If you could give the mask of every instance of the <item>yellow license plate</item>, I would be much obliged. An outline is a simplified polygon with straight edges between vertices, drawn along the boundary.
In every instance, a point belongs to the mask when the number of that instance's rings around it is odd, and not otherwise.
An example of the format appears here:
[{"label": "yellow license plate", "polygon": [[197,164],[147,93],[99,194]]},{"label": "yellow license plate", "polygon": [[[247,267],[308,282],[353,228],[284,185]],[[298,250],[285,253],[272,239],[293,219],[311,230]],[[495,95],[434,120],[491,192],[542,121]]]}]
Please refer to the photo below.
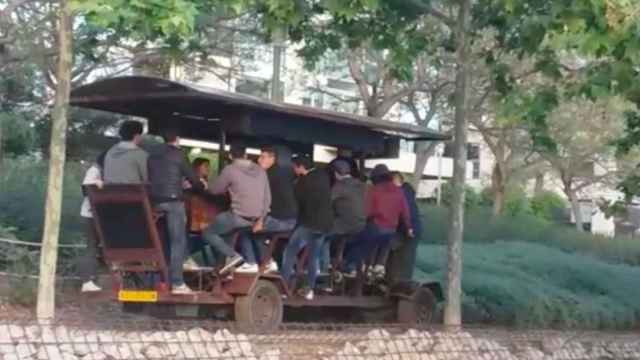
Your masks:
[{"label": "yellow license plate", "polygon": [[118,291],[118,300],[125,302],[157,302],[158,298],[158,294],[157,291],[143,291],[123,290]]}]

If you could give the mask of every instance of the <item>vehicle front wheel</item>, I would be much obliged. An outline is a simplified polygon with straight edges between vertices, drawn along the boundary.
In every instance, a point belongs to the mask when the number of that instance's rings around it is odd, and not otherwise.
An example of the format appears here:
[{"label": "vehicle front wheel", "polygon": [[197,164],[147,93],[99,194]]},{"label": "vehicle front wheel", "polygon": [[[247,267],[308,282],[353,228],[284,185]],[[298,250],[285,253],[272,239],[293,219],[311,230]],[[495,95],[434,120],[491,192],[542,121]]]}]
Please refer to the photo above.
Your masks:
[{"label": "vehicle front wheel", "polygon": [[397,319],[399,323],[418,325],[426,325],[431,323],[436,305],[436,299],[433,293],[427,287],[418,287],[409,298],[398,298],[397,311]]},{"label": "vehicle front wheel", "polygon": [[283,304],[281,294],[278,288],[271,282],[267,280],[258,280],[255,286],[250,293],[245,296],[236,297],[234,306],[235,310],[234,314],[237,325],[243,330],[255,332],[268,332],[276,329],[281,324],[283,316]]}]

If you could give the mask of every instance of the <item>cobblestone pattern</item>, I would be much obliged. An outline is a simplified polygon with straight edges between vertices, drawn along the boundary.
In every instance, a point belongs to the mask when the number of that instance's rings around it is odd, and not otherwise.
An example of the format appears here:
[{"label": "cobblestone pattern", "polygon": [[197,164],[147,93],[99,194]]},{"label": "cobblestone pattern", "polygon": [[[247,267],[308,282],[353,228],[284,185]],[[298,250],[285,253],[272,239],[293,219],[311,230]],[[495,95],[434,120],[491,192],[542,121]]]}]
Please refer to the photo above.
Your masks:
[{"label": "cobblestone pattern", "polygon": [[446,331],[442,329],[403,329],[395,326],[374,328],[356,325],[329,327],[325,324],[289,326],[270,334],[246,334],[233,330],[233,323],[220,323],[213,326],[201,326],[204,322],[180,322],[157,321],[140,318],[109,324],[90,323],[84,324],[68,324],[63,321],[53,324],[39,324],[35,322],[0,322],[0,359],[75,360],[166,359],[239,359],[262,360],[300,359],[354,360],[358,359],[439,360],[460,360],[467,359],[500,360],[525,359],[529,360],[640,359],[640,337],[632,335],[598,334],[571,334],[560,332],[519,333],[513,337],[512,333],[475,329],[468,331]]}]

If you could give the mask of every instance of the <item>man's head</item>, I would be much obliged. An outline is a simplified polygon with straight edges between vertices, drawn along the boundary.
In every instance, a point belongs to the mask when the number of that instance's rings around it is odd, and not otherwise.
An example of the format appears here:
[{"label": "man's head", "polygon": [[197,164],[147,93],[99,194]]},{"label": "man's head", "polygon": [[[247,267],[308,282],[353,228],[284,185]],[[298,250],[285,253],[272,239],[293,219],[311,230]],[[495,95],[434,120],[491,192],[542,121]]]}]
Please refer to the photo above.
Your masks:
[{"label": "man's head", "polygon": [[351,176],[351,169],[350,164],[343,160],[338,160],[333,164],[333,168],[335,173],[336,178],[339,180],[347,178]]},{"label": "man's head", "polygon": [[210,172],[210,162],[208,159],[204,158],[197,158],[193,161],[192,166],[194,171],[198,177],[203,178],[208,178],[208,176]]},{"label": "man's head", "polygon": [[377,184],[393,181],[392,180],[391,174],[388,168],[385,164],[377,164],[371,172],[370,177],[371,180],[374,185]]},{"label": "man's head", "polygon": [[393,172],[391,173],[393,182],[396,186],[401,187],[404,183],[404,176],[399,172]]},{"label": "man's head", "polygon": [[122,123],[119,130],[119,135],[123,141],[128,141],[133,142],[138,145],[141,141],[141,137],[144,129],[141,122],[129,120]]},{"label": "man's head", "polygon": [[298,176],[303,176],[307,174],[313,167],[314,166],[312,161],[308,156],[300,155],[302,156],[297,156],[292,159],[293,169],[294,173]]},{"label": "man's head", "polygon": [[240,159],[246,159],[246,147],[241,145],[233,145],[230,151],[231,159],[235,160]]},{"label": "man's head", "polygon": [[167,128],[162,131],[162,135],[161,135],[163,139],[166,144],[174,145],[178,145],[179,139],[178,133],[177,129],[171,128]]},{"label": "man's head", "polygon": [[258,163],[264,170],[268,170],[269,169],[275,164],[277,159],[276,150],[272,147],[264,147],[261,149],[261,153],[258,159]]}]

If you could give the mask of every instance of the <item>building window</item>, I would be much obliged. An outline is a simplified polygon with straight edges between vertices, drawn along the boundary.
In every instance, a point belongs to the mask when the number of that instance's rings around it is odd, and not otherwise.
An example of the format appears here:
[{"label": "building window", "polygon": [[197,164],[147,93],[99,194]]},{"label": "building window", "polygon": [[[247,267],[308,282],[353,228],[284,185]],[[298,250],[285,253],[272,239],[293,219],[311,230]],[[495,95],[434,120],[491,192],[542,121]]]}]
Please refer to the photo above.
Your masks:
[{"label": "building window", "polygon": [[306,106],[311,106],[312,103],[312,99],[309,97],[303,97],[302,100],[302,104]]},{"label": "building window", "polygon": [[[480,147],[479,144],[471,143],[467,143],[467,160],[479,160]],[[454,158],[454,143],[452,142],[445,143],[445,148],[443,153],[443,157],[447,157]]]},{"label": "building window", "polygon": [[472,162],[472,179],[479,179],[480,177],[480,164],[479,160],[476,160]]},{"label": "building window", "polygon": [[467,159],[470,160],[479,160],[479,152],[480,148],[478,144],[471,143],[467,143]]},{"label": "building window", "polygon": [[400,148],[403,152],[414,153],[415,151],[414,143],[401,139],[400,142]]}]

